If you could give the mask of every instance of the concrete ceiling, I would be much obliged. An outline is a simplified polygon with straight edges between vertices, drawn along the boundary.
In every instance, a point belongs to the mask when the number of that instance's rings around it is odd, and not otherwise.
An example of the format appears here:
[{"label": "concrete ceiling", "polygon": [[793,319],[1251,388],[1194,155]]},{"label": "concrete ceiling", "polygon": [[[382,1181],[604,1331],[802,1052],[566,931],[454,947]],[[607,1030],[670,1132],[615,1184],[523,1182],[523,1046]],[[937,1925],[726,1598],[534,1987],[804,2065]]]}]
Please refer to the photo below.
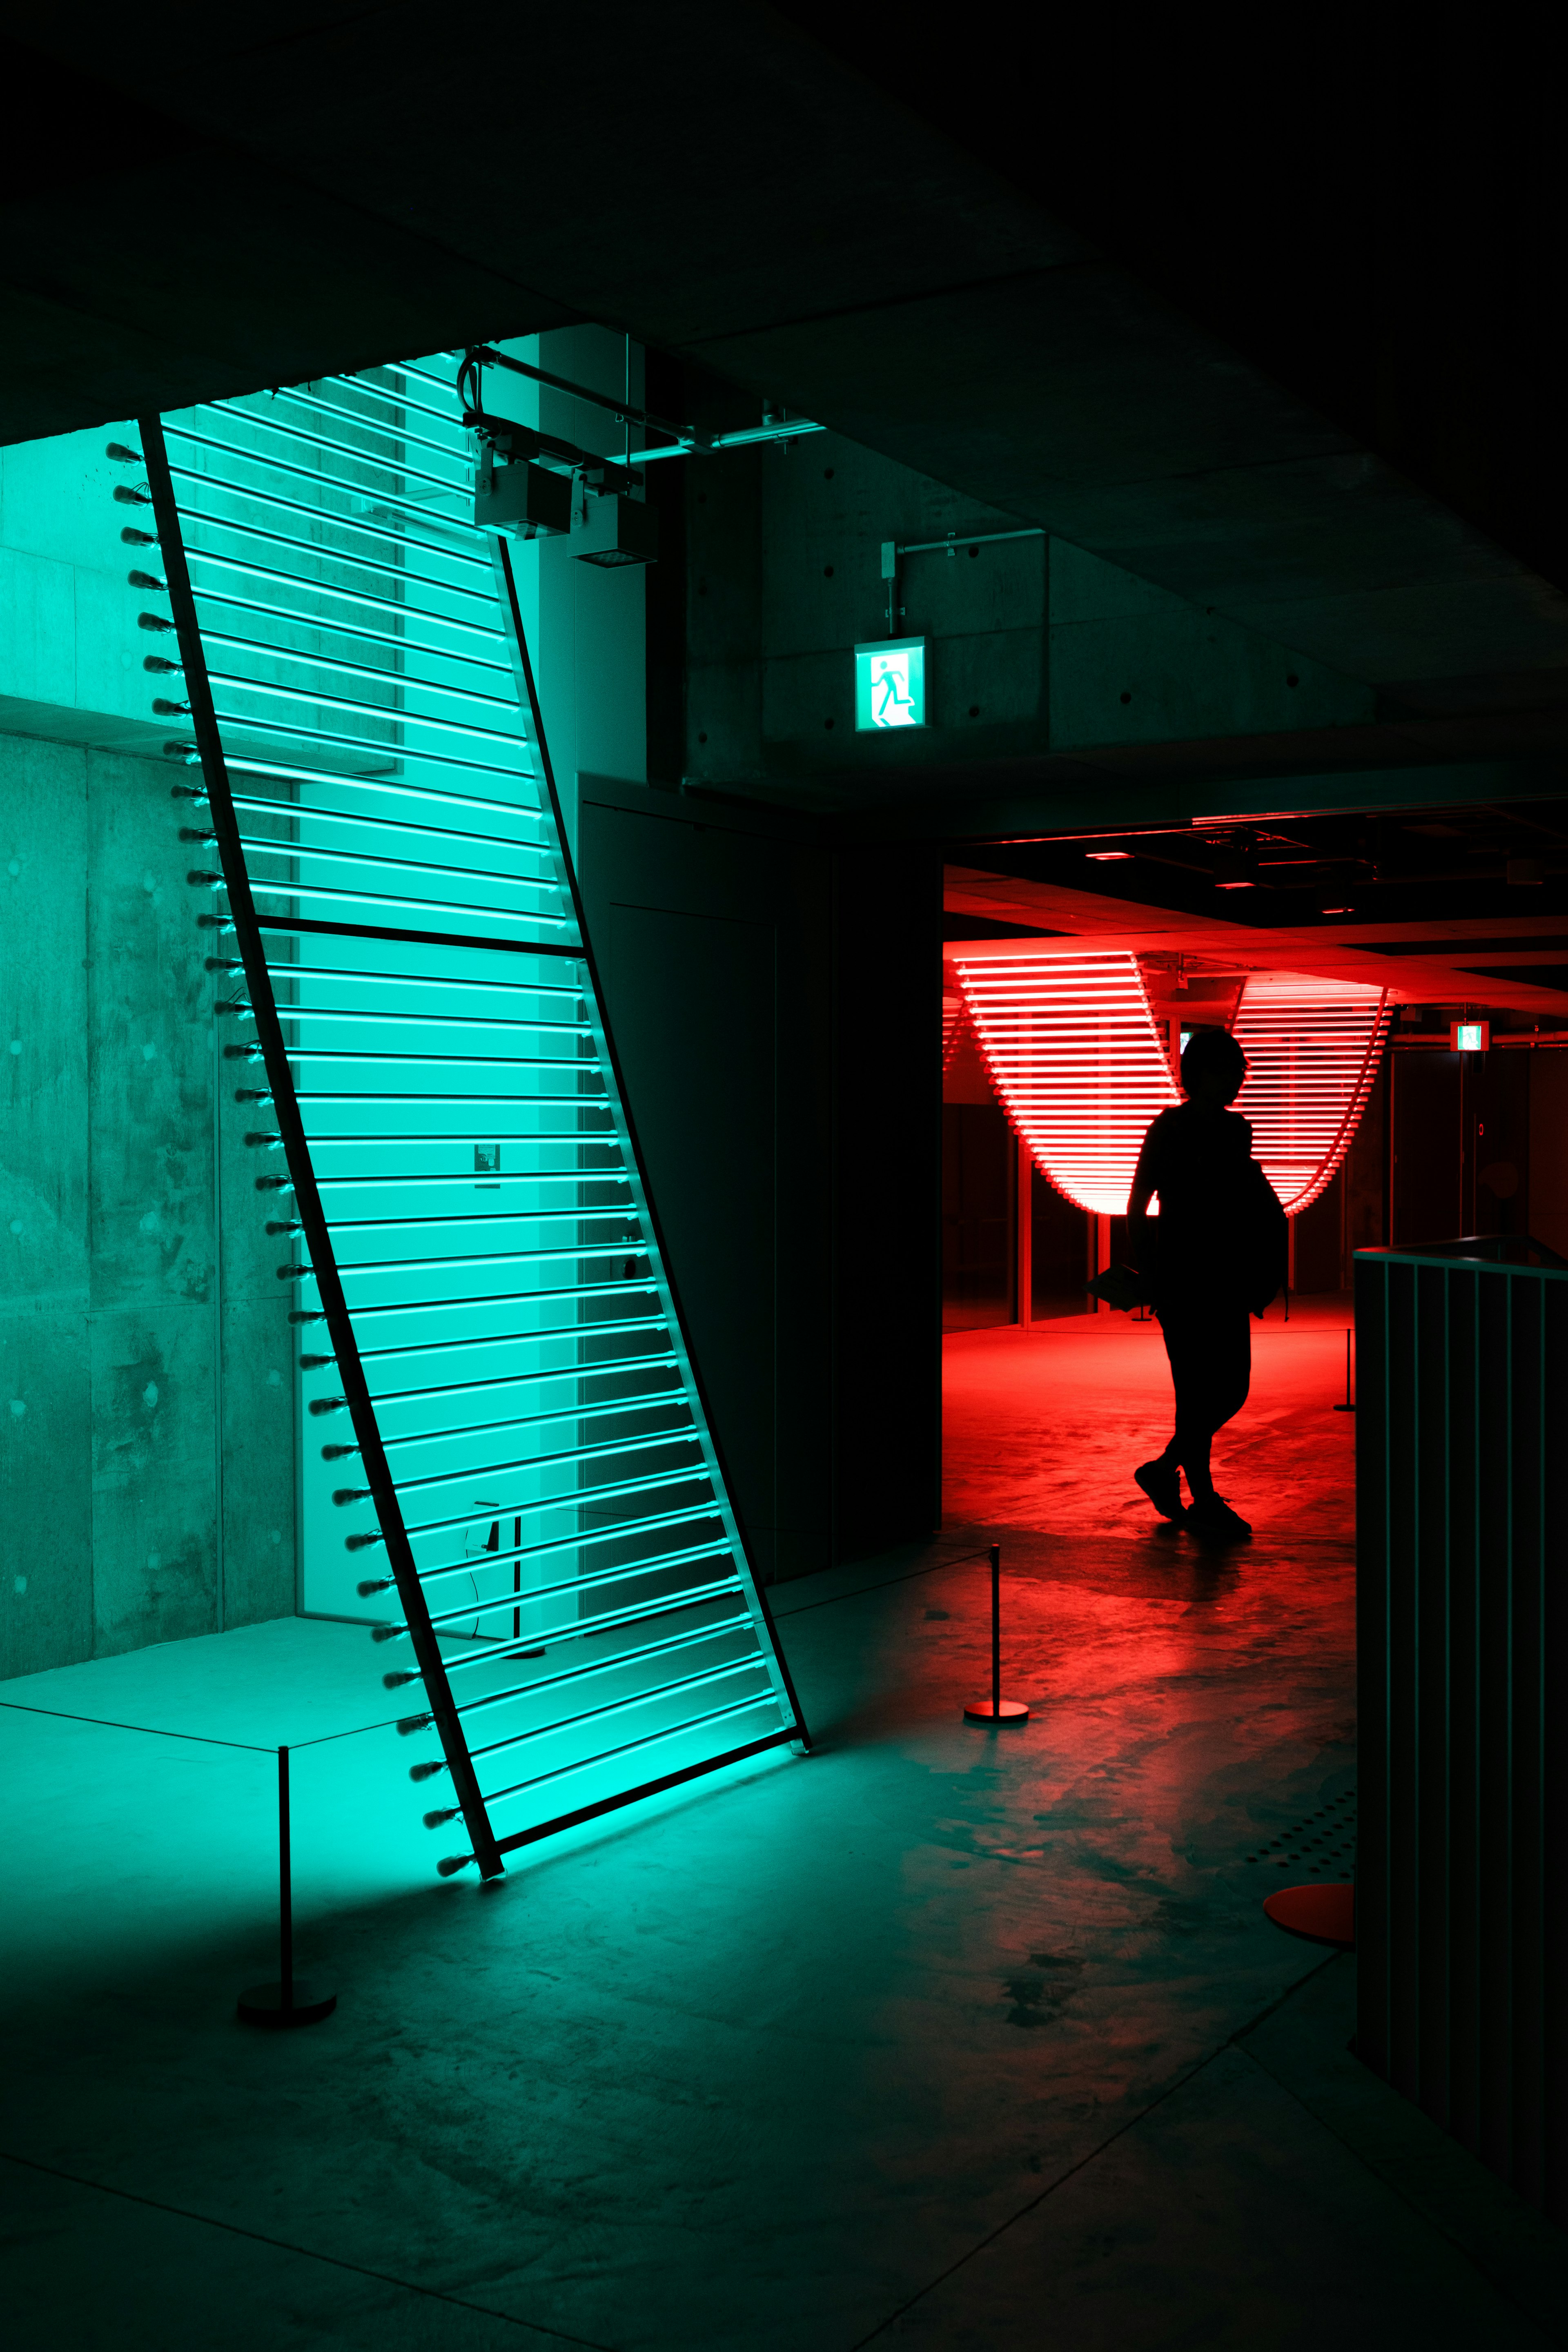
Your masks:
[{"label": "concrete ceiling", "polygon": [[[1395,1004],[1470,1006],[1509,1012],[1558,1031],[1568,1010],[1568,919],[1557,919],[1544,934],[1536,920],[1517,919],[1517,949],[1496,922],[1481,927],[1445,921],[1436,939],[1432,923],[1263,928],[1073,890],[1064,886],[1016,880],[963,866],[947,867],[943,898],[951,937],[943,953],[961,944],[966,920],[980,919],[975,938],[994,943],[998,926],[1032,932],[1047,946],[1051,938],[1093,941],[1095,947],[1186,961],[1194,972],[1289,970],[1385,988]],[[1554,969],[1561,972],[1562,989],[1541,984],[1534,975]]]},{"label": "concrete ceiling", "polygon": [[[1203,141],[1174,136],[1208,59],[1127,47],[1109,112],[1102,57],[1080,43],[1031,87],[1011,14],[982,8],[934,49],[921,19],[840,9],[822,20],[714,0],[669,10],[530,8],[436,25],[427,7],[284,0],[259,17],[153,0],[135,16],[90,5],[31,15],[4,59],[13,133],[0,182],[5,233],[0,305],[12,361],[0,398],[0,438],[27,438],[207,396],[588,317],[727,374],[1003,511],[1045,528],[1384,691],[1399,711],[1555,712],[1568,683],[1568,610],[1552,533],[1522,495],[1528,450],[1487,467],[1465,454],[1504,438],[1489,384],[1465,374],[1451,419],[1380,431],[1374,385],[1415,362],[1367,294],[1353,205],[1312,213],[1332,170],[1287,184],[1303,110],[1335,101],[1320,73],[1281,111],[1277,169],[1245,83],[1204,85]],[[1258,222],[1296,241],[1275,258],[1307,282],[1300,311],[1257,297]],[[1340,70],[1355,121],[1319,113],[1320,148],[1367,121],[1355,67]],[[1229,205],[1215,198],[1226,127],[1231,129]],[[1122,151],[1142,124],[1145,169]],[[1535,430],[1521,394],[1513,440]],[[1415,159],[1438,188],[1443,154]],[[1334,256],[1349,295],[1333,312]]]},{"label": "concrete ceiling", "polygon": [[957,846],[944,870],[945,928],[952,939],[1024,932],[1059,934],[1194,961],[1197,970],[1289,969],[1384,986],[1397,1003],[1482,1006],[1559,1029],[1568,1021],[1568,805],[1533,803],[1511,808],[1473,805],[1216,823],[1020,840],[969,855]]}]

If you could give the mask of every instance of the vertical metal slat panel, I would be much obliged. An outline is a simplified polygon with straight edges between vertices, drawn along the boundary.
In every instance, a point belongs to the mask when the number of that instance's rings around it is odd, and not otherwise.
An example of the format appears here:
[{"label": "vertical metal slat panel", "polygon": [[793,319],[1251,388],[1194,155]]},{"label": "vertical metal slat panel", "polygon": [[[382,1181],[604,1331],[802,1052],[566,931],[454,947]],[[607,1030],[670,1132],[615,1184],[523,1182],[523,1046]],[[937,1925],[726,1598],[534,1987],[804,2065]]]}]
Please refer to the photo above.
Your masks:
[{"label": "vertical metal slat panel", "polygon": [[1568,1741],[1559,1694],[1568,1660],[1568,1511],[1558,1470],[1568,1418],[1568,1274],[1545,1266],[1465,1258],[1456,1247],[1357,1253],[1355,1282],[1361,1391],[1357,1433],[1361,1837],[1357,1871],[1358,2054],[1558,2222],[1568,2217]]},{"label": "vertical metal slat panel", "polygon": [[1390,1268],[1383,1262],[1358,1256],[1354,1263],[1358,1407],[1356,1424],[1357,1493],[1358,1807],[1356,1886],[1357,1987],[1357,2049],[1366,2063],[1384,2077],[1389,2073],[1388,1800],[1389,1708],[1388,1705],[1390,1459],[1388,1330]]},{"label": "vertical metal slat panel", "polygon": [[1564,1705],[1563,1676],[1568,1665],[1568,1507],[1561,1468],[1568,1422],[1568,1286],[1544,1286],[1542,1322],[1542,1958],[1543,1983],[1542,2032],[1542,2207],[1558,2226],[1568,2225],[1568,2017],[1561,1990],[1568,1981],[1568,1706]]},{"label": "vertical metal slat panel", "polygon": [[1507,1285],[1509,1317],[1512,1658],[1513,1905],[1511,1925],[1511,2002],[1514,2023],[1511,2092],[1513,2184],[1532,2202],[1540,2203],[1543,2189],[1542,1974],[1542,1792],[1543,1590],[1542,1546],[1542,1294],[1540,1285],[1511,1280]]},{"label": "vertical metal slat panel", "polygon": [[1387,1654],[1387,1863],[1386,1904],[1390,1999],[1388,2075],[1410,2097],[1419,2097],[1420,2020],[1418,1829],[1420,1819],[1417,1582],[1421,1384],[1417,1340],[1417,1269],[1396,1264],[1391,1267],[1388,1358],[1389,1491]]},{"label": "vertical metal slat panel", "polygon": [[1512,1989],[1510,1927],[1512,1914],[1512,1852],[1510,1515],[1506,1283],[1479,1276],[1478,1493],[1480,1678],[1479,1788],[1480,1848],[1479,1908],[1482,1928],[1478,1953],[1478,2016],[1480,2085],[1477,2151],[1491,2168],[1511,2178]]},{"label": "vertical metal slat panel", "polygon": [[1447,1275],[1448,1297],[1448,1559],[1449,1567],[1448,1794],[1450,1826],[1449,1880],[1449,2128],[1472,2150],[1479,2147],[1479,1951],[1481,1928],[1479,1805],[1479,1613],[1478,1469],[1479,1395],[1477,1276],[1458,1267]]},{"label": "vertical metal slat panel", "polygon": [[1447,1511],[1450,1428],[1447,1363],[1449,1337],[1447,1269],[1427,1266],[1415,1275],[1418,1447],[1415,1465],[1415,1590],[1414,1598],[1415,1715],[1412,1761],[1417,1808],[1411,1841],[1416,1910],[1415,1950],[1417,2065],[1421,2104],[1436,2121],[1447,2125],[1449,2109],[1449,1724],[1448,1515]]}]

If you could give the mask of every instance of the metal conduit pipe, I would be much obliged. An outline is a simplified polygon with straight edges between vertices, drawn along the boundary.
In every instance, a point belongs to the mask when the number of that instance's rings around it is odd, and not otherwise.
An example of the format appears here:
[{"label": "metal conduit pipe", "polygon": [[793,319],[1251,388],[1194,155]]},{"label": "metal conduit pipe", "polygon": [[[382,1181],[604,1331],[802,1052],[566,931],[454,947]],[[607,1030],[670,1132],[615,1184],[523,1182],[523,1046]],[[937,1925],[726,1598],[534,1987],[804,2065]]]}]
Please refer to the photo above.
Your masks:
[{"label": "metal conduit pipe", "polygon": [[700,435],[695,427],[679,423],[527,363],[489,346],[475,346],[465,354],[464,368],[495,365],[585,402],[608,413],[616,422],[670,436],[670,446],[626,452],[620,462],[626,466],[691,454],[707,454],[725,448],[784,440],[826,429],[816,421],[768,416],[761,425],[709,436]]},{"label": "metal conduit pipe", "polygon": [[944,551],[951,555],[960,547],[1047,537],[1041,527],[1026,527],[1007,530],[963,534],[950,533],[942,540],[920,542],[881,541],[881,576],[888,587],[888,625],[889,636],[896,635],[898,620],[904,611],[899,601],[899,564],[904,557],[918,553]]}]

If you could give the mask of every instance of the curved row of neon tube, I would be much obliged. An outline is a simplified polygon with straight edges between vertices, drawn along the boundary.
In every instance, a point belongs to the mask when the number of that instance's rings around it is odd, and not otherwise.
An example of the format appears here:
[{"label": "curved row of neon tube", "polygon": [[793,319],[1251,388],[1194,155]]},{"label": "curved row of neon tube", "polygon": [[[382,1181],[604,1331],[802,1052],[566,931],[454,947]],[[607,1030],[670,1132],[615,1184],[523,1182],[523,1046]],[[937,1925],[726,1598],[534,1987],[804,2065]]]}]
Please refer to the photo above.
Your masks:
[{"label": "curved row of neon tube", "polygon": [[[950,959],[963,1016],[944,996],[944,1070],[956,1045],[961,1017],[967,1018],[999,1100],[1044,1174],[1065,1195],[1095,1214],[1123,1215],[1142,1139],[1154,1116],[1182,1099],[1164,1042],[1156,1028],[1137,958],[1126,951],[1074,950],[1001,956],[959,950]],[[1249,974],[1232,1026],[1248,1061],[1248,1076],[1236,1107],[1252,1124],[1254,1152],[1289,1215],[1298,1214],[1331,1181],[1354,1133],[1378,1066],[1391,1013],[1386,990],[1291,973]]]}]

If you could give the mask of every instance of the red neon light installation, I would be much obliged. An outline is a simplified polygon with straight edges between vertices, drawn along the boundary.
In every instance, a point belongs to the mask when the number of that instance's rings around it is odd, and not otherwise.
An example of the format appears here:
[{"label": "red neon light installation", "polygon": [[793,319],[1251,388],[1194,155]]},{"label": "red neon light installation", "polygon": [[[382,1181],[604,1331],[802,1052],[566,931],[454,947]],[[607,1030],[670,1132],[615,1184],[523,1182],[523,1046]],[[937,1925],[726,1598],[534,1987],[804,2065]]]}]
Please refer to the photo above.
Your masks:
[{"label": "red neon light installation", "polygon": [[[1051,1183],[1094,1214],[1122,1215],[1142,1135],[1157,1112],[1180,1099],[1134,954],[1068,950],[1000,954],[966,948],[949,959],[988,1073],[1011,1122]],[[1292,973],[1260,973],[1246,980],[1233,1029],[1250,1066],[1237,1108],[1253,1125],[1254,1150],[1289,1215],[1297,1214],[1321,1193],[1343,1160],[1375,1077],[1392,1014],[1386,990]],[[944,1069],[960,1024],[944,997]]]},{"label": "red neon light installation", "polygon": [[1289,1215],[1297,1214],[1321,1194],[1334,1175],[1351,1142],[1378,1068],[1391,1013],[1387,992],[1370,985],[1328,981],[1293,973],[1264,973],[1247,977],[1232,1032],[1248,1059],[1248,1076],[1235,1107],[1253,1124],[1253,1150]]},{"label": "red neon light installation", "polygon": [[944,1076],[951,1064],[960,1034],[964,1011],[963,997],[945,991],[942,1001],[942,1070]]},{"label": "red neon light installation", "polygon": [[956,950],[950,960],[992,1083],[1014,1127],[1053,1186],[1083,1208],[1098,1214],[1123,1215],[1142,1137],[1158,1112],[1180,1100],[1163,1043],[1156,1030],[1136,958],[1131,952],[1058,951],[991,956]]}]

